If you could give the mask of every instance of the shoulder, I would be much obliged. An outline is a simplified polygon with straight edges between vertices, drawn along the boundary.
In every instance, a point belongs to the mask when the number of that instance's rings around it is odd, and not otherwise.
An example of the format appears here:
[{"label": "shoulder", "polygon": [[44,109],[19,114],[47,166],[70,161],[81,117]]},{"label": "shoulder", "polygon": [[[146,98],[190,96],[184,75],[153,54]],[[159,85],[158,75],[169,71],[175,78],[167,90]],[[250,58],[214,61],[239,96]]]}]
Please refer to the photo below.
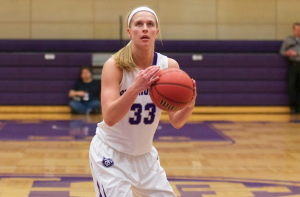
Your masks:
[{"label": "shoulder", "polygon": [[76,85],[80,85],[84,83],[83,82],[81,79],[77,79],[74,84]]},{"label": "shoulder", "polygon": [[168,65],[165,65],[169,68],[179,68],[179,65],[177,61],[171,58],[169,58],[166,56],[162,54],[158,53],[157,52],[158,56],[159,57],[160,57],[164,59],[163,62],[164,62],[166,61]]},{"label": "shoulder", "polygon": [[74,90],[78,90],[78,89],[80,85],[80,81],[82,80],[78,79],[73,83],[73,87],[70,89]]},{"label": "shoulder", "polygon": [[118,67],[118,66],[115,61],[113,57],[110,57],[104,64],[104,68],[105,66],[108,67],[108,66],[111,67]]},{"label": "shoulder", "polygon": [[113,58],[109,58],[105,63],[102,70],[102,76],[112,78],[116,77],[119,81],[120,80],[122,79],[123,71],[116,63],[114,59]]},{"label": "shoulder", "polygon": [[168,67],[171,68],[178,68],[179,69],[180,68],[178,62],[175,60],[171,58],[168,58]]},{"label": "shoulder", "polygon": [[294,37],[292,36],[288,36],[285,40],[285,41],[289,41],[294,39]]}]

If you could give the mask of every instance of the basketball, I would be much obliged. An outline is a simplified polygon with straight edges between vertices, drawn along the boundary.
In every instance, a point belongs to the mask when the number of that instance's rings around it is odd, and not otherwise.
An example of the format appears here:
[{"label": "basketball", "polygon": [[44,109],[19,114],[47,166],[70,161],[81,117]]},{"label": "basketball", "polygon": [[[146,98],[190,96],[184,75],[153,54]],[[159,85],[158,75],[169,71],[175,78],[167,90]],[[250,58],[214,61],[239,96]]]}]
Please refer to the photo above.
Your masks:
[{"label": "basketball", "polygon": [[150,96],[153,102],[156,106],[162,110],[167,111],[177,111],[183,108],[192,100],[193,94],[193,83],[191,79],[188,74],[183,71],[179,69],[172,68],[170,69],[160,70],[156,76],[160,76],[158,80],[150,86]]}]

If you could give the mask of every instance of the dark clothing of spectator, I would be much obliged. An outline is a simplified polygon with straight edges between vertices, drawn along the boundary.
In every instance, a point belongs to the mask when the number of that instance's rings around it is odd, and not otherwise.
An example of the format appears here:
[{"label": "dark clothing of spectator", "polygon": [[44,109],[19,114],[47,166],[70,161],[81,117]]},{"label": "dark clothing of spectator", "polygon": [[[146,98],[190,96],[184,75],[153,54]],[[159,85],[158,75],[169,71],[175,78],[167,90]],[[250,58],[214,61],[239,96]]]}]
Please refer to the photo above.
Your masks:
[{"label": "dark clothing of spectator", "polygon": [[75,83],[72,88],[72,90],[79,91],[84,91],[86,95],[82,96],[84,97],[74,96],[70,102],[70,106],[72,110],[72,112],[83,114],[90,113],[99,113],[100,111],[100,94],[101,90],[100,81],[96,80],[93,80],[89,83],[85,83],[80,79],[75,82]]}]

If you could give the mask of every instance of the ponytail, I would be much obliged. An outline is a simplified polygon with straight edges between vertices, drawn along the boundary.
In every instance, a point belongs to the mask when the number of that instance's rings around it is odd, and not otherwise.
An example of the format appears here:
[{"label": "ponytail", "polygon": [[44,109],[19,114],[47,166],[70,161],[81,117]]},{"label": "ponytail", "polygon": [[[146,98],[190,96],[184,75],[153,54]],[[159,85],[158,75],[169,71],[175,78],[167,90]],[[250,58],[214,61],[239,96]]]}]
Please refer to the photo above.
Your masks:
[{"label": "ponytail", "polygon": [[132,41],[130,41],[126,46],[121,49],[116,53],[113,56],[114,59],[116,64],[117,64],[119,68],[129,71],[132,71],[136,69],[137,67],[133,59],[132,52]]}]

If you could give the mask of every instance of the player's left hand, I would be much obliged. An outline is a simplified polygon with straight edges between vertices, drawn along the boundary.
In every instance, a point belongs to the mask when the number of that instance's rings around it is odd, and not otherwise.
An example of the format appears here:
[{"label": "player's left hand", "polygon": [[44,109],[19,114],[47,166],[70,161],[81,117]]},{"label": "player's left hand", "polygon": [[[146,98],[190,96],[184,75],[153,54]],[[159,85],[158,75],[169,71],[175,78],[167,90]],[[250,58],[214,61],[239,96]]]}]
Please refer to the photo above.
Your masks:
[{"label": "player's left hand", "polygon": [[192,99],[186,107],[193,108],[195,105],[196,98],[197,96],[197,92],[196,83],[194,79],[192,79],[193,85],[193,98]]}]

